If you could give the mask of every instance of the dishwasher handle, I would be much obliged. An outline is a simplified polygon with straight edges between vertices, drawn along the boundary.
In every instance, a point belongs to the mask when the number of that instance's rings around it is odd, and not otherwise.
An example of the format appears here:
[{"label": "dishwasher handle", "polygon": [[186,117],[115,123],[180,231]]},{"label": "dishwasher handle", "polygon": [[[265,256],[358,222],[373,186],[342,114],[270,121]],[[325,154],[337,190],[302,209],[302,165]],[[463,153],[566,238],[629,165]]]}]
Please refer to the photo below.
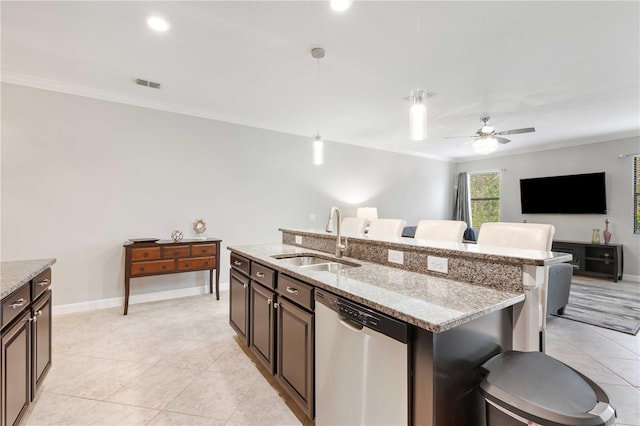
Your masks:
[{"label": "dishwasher handle", "polygon": [[363,328],[363,324],[360,323],[342,315],[338,315],[341,324],[345,327],[353,331],[360,332]]}]

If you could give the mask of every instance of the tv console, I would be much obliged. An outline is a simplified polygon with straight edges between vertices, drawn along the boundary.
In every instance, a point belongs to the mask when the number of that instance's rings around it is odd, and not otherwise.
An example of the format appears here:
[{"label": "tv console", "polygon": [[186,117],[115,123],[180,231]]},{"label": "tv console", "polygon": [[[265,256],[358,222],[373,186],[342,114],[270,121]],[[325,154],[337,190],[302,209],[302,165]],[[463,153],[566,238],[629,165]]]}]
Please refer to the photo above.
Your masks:
[{"label": "tv console", "polygon": [[594,244],[585,242],[563,241],[553,241],[552,246],[552,251],[569,253],[573,255],[572,265],[576,274],[612,278],[614,283],[622,279],[623,271],[623,246],[618,244]]}]

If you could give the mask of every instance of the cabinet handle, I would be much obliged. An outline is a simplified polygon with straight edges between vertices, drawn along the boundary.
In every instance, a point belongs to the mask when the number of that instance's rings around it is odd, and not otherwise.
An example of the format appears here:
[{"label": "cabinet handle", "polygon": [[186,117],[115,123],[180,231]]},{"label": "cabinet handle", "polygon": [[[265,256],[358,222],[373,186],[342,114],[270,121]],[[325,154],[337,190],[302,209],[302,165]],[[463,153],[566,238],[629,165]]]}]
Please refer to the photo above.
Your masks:
[{"label": "cabinet handle", "polygon": [[51,280],[49,279],[43,279],[45,280],[35,283],[38,285],[42,287],[45,287],[51,284]]},{"label": "cabinet handle", "polygon": [[41,316],[43,312],[41,311],[43,310],[39,310],[34,314],[37,318],[37,316]]},{"label": "cabinet handle", "polygon": [[33,316],[35,317],[29,317],[27,320],[27,321],[32,322],[37,322],[37,317]]},{"label": "cabinet handle", "polygon": [[267,304],[270,305],[271,305],[272,301],[272,299],[267,299]]},{"label": "cabinet handle", "polygon": [[262,272],[256,272],[256,276],[259,278],[264,278],[265,276],[266,275]]},{"label": "cabinet handle", "polygon": [[12,308],[16,309],[25,305],[26,301],[24,298],[21,298],[12,304],[11,305]]},{"label": "cabinet handle", "polygon": [[299,294],[299,290],[295,288],[287,286],[286,289],[286,291],[295,295],[297,295]]},{"label": "cabinet handle", "polygon": [[248,288],[248,285],[247,284],[243,284],[243,288],[246,289]]},{"label": "cabinet handle", "polygon": [[274,303],[273,305],[274,309],[276,309],[280,306],[279,305],[278,303]]},{"label": "cabinet handle", "polygon": [[232,263],[236,266],[241,266],[242,264],[242,262],[236,260],[237,261],[235,261]]}]

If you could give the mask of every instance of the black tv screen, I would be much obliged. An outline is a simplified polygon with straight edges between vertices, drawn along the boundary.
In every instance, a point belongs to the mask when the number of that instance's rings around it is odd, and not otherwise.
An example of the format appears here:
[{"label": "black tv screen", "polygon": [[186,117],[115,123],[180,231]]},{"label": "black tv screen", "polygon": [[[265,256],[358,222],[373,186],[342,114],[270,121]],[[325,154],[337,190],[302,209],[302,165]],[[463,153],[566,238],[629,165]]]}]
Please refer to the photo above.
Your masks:
[{"label": "black tv screen", "polygon": [[537,214],[606,214],[605,172],[524,179],[520,179],[520,192],[522,213]]}]

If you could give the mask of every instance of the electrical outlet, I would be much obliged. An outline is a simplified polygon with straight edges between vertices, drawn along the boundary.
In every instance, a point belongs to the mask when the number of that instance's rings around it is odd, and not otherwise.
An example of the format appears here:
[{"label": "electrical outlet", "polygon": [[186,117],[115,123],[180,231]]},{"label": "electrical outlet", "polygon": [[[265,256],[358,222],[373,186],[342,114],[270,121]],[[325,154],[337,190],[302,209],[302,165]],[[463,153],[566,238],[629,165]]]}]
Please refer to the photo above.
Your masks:
[{"label": "electrical outlet", "polygon": [[403,265],[404,263],[404,253],[401,251],[392,250],[388,250],[388,260],[389,262],[398,264]]},{"label": "electrical outlet", "polygon": [[298,245],[302,244],[302,236],[296,235],[295,238],[295,244],[299,244]]},{"label": "electrical outlet", "polygon": [[427,268],[428,270],[442,273],[447,274],[448,272],[448,259],[434,256],[427,256]]}]

